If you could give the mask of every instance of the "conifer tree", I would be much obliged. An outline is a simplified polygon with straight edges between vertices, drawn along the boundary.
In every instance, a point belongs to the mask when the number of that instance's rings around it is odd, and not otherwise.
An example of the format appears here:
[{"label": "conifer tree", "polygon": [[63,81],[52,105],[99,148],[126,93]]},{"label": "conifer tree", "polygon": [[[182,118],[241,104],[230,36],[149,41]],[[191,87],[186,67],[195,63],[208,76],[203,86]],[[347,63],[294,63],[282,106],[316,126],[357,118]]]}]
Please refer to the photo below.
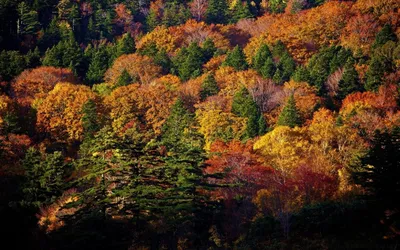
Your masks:
[{"label": "conifer tree", "polygon": [[213,74],[212,75],[211,73],[207,75],[204,81],[201,86],[200,95],[201,100],[204,101],[207,97],[212,96],[218,94],[219,90],[219,88]]},{"label": "conifer tree", "polygon": [[214,54],[217,50],[217,47],[216,49],[215,44],[212,39],[208,38],[207,38],[202,45],[203,54],[204,56],[205,62],[209,61],[214,55]]},{"label": "conifer tree", "polygon": [[386,42],[391,41],[397,42],[397,37],[392,28],[390,24],[385,24],[381,30],[377,33],[375,40],[372,46],[372,48],[376,49],[377,48],[383,46]]},{"label": "conifer tree", "polygon": [[341,80],[339,81],[339,85],[338,96],[340,99],[344,99],[347,95],[356,91],[360,90],[360,85],[358,72],[356,70],[354,66],[355,62],[353,58],[349,58],[346,63],[344,67],[344,72]]},{"label": "conifer tree", "polygon": [[246,2],[243,4],[241,0],[237,1],[233,9],[232,10],[230,21],[230,22],[235,23],[242,19],[247,18],[252,18],[253,16],[250,10],[248,3]]},{"label": "conifer tree", "polygon": [[252,61],[253,68],[259,72],[261,72],[262,67],[266,64],[266,62],[270,57],[272,60],[272,54],[268,46],[264,42],[257,51]]},{"label": "conifer tree", "polygon": [[228,53],[227,57],[223,64],[223,66],[229,66],[234,68],[239,71],[240,70],[246,70],[248,66],[247,62],[246,61],[245,56],[242,49],[237,45],[232,51]]},{"label": "conifer tree", "polygon": [[18,16],[17,31],[18,35],[26,35],[33,34],[37,32],[40,24],[38,20],[38,13],[35,11],[30,9],[29,5],[25,2],[20,2],[22,3],[18,4],[17,10]]},{"label": "conifer tree", "polygon": [[135,42],[131,35],[129,33],[125,33],[122,37],[117,43],[116,48],[116,57],[118,57],[124,54],[130,54],[135,52]]},{"label": "conifer tree", "polygon": [[89,139],[93,138],[94,134],[100,129],[100,123],[99,118],[97,112],[97,108],[95,103],[93,100],[89,100],[83,105],[82,110],[83,115],[82,118],[82,124],[84,132],[84,135],[85,139]]},{"label": "conifer tree", "polygon": [[[88,53],[85,53],[85,55],[90,62],[86,75],[86,79],[89,84],[92,85],[97,83],[101,83],[103,80],[104,74],[109,66],[108,62],[110,61],[110,56],[107,50],[106,46],[101,46],[97,49],[93,49],[91,53],[90,49],[87,50]],[[90,56],[89,54],[90,52],[91,54]]]},{"label": "conifer tree", "polygon": [[157,14],[154,10],[150,9],[149,13],[146,18],[146,30],[149,32],[153,30],[159,25],[160,25],[160,20],[159,22]]},{"label": "conifer tree", "polygon": [[281,82],[285,82],[289,80],[294,73],[296,68],[296,65],[293,59],[289,53],[287,52],[285,53],[284,53],[280,60],[280,66],[282,69],[282,77]]},{"label": "conifer tree", "polygon": [[366,73],[366,82],[364,86],[364,88],[368,91],[377,91],[379,87],[382,83],[382,77],[384,76],[385,70],[385,66],[382,60],[378,56],[374,56],[371,60],[368,69]]},{"label": "conifer tree", "polygon": [[187,53],[186,57],[183,61],[178,67],[179,75],[182,80],[185,81],[193,77],[197,77],[201,74],[202,66],[204,62],[204,59],[202,50],[198,45],[198,44],[194,42],[192,43],[191,43],[187,49]]},{"label": "conifer tree", "polygon": [[118,78],[116,85],[116,87],[126,86],[132,83],[133,83],[133,79],[130,75],[128,71],[125,69],[124,69],[121,74]]},{"label": "conifer tree", "polygon": [[300,66],[298,67],[297,67],[292,77],[294,81],[299,82],[309,82],[310,77],[309,72],[307,68],[308,67]]},{"label": "conifer tree", "polygon": [[206,12],[206,19],[207,23],[211,24],[214,23],[224,24],[228,22],[228,4],[226,0],[209,0]]},{"label": "conifer tree", "polygon": [[301,118],[298,109],[297,109],[295,100],[293,94],[289,97],[289,98],[285,106],[281,112],[278,118],[277,125],[282,126],[288,126],[292,128],[296,126],[300,126],[301,124]]},{"label": "conifer tree", "polygon": [[254,101],[252,97],[246,88],[242,88],[241,90],[236,93],[233,99],[232,104],[232,113],[240,117],[247,117],[246,136],[248,138],[252,138],[256,136],[265,129],[259,126],[262,115],[257,105]]}]

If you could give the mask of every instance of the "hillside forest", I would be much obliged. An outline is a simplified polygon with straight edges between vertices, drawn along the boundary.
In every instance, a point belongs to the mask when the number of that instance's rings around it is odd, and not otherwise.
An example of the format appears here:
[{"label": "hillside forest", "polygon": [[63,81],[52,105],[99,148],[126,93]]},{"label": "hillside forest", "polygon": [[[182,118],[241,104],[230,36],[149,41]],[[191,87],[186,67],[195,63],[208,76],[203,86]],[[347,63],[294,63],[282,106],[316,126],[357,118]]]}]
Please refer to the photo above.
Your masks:
[{"label": "hillside forest", "polygon": [[0,229],[3,249],[61,250],[102,249],[147,250],[304,249],[398,249],[400,234],[400,0],[78,0],[0,0]]}]

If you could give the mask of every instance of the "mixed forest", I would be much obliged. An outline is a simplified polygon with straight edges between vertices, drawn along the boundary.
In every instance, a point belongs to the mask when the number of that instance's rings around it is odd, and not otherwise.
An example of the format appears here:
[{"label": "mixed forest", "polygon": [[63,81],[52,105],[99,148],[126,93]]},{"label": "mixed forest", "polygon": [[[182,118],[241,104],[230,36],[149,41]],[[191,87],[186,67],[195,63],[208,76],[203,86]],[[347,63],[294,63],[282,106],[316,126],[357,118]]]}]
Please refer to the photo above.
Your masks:
[{"label": "mixed forest", "polygon": [[0,0],[0,231],[4,249],[62,250],[83,249],[171,250],[274,249],[397,249],[400,237],[400,0],[390,0],[124,0]]}]

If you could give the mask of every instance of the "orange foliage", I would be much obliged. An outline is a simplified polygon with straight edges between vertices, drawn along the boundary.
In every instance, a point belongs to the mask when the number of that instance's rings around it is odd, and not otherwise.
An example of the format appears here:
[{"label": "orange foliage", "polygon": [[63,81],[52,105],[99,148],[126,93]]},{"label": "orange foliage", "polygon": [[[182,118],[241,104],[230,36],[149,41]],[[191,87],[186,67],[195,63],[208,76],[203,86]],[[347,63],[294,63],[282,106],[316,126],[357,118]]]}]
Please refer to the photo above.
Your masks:
[{"label": "orange foliage", "polygon": [[12,99],[6,95],[0,95],[0,134],[1,134],[4,124],[4,118],[6,115],[15,113],[15,107],[14,103]]},{"label": "orange foliage", "polygon": [[89,87],[81,85],[76,85],[69,83],[58,83],[38,105],[37,112],[37,125],[40,131],[48,133],[54,139],[61,142],[68,142],[81,141],[83,138],[83,128],[81,120],[83,116],[82,109],[83,105],[89,100],[93,100],[98,103],[99,101],[97,96],[91,91]]},{"label": "orange foliage", "polygon": [[23,174],[23,169],[19,166],[19,162],[24,156],[26,151],[32,144],[32,142],[28,135],[24,135],[8,134],[4,136],[0,134],[0,150],[2,154],[0,158],[0,177],[4,175],[18,175]]},{"label": "orange foliage", "polygon": [[142,56],[137,54],[131,54],[127,55],[123,55],[116,59],[113,64],[112,67],[107,70],[105,74],[105,80],[110,86],[114,86],[117,82],[119,77],[125,68],[129,74],[134,78],[136,77],[139,82],[145,84],[149,84],[153,80],[161,75],[161,67],[155,64],[151,58],[146,56]]},{"label": "orange foliage", "polygon": [[17,101],[20,105],[25,106],[30,106],[34,100],[40,98],[44,98],[49,91],[51,91],[58,82],[68,82],[75,83],[76,81],[75,77],[70,69],[66,69],[51,67],[41,67],[31,70],[26,70],[19,75],[16,79],[11,85],[11,91],[12,95]]},{"label": "orange foliage", "polygon": [[373,15],[367,14],[362,15],[358,14],[358,15],[352,17],[348,22],[341,37],[341,41],[342,45],[355,51],[359,49],[365,54],[367,54],[370,52],[370,48],[375,39],[376,34],[379,30],[379,26]]}]

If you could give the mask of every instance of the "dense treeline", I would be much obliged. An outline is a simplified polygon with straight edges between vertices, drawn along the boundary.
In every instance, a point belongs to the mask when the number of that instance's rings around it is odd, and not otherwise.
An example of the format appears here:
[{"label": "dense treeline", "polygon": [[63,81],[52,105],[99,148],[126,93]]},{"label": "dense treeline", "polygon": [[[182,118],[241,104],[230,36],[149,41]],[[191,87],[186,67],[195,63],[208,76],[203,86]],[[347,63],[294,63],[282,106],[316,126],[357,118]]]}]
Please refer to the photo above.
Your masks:
[{"label": "dense treeline", "polygon": [[171,249],[396,249],[400,233],[400,178],[400,4],[395,0],[326,1],[318,0],[273,0],[251,1],[203,0],[181,1],[71,0],[0,0],[0,204],[2,236],[13,249]]}]

